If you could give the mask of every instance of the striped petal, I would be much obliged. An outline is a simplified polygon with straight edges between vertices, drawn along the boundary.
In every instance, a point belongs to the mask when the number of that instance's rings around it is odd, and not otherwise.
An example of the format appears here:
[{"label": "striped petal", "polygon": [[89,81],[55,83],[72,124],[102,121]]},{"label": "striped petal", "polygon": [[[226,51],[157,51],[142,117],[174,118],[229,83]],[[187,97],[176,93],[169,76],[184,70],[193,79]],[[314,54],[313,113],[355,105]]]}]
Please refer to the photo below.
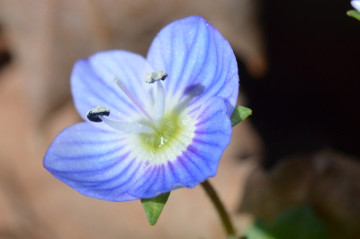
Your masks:
[{"label": "striped petal", "polygon": [[78,123],[62,131],[54,140],[48,149],[44,158],[44,167],[60,180],[84,195],[100,199],[112,201],[124,201],[138,199],[132,196],[127,193],[134,175],[141,166],[141,162],[137,162],[135,159],[128,157],[129,153],[123,150],[125,144],[124,139],[115,131],[101,129],[88,123]]},{"label": "striped petal", "polygon": [[[78,61],[74,67],[71,78],[71,87],[75,105],[84,120],[88,111],[99,106],[103,106],[111,110],[110,118],[101,118],[103,123],[79,123],[64,130],[55,138],[45,155],[44,166],[57,178],[84,195],[110,201],[123,201],[147,198],[182,187],[193,187],[207,178],[215,175],[221,155],[230,141],[231,133],[231,123],[229,118],[235,105],[238,92],[238,80],[236,60],[229,44],[216,29],[200,17],[195,16],[176,21],[164,28],[153,41],[146,60],[139,55],[124,51],[109,51],[97,53],[89,58]],[[145,84],[146,74],[161,70],[168,74],[168,78],[164,81],[153,84]],[[140,124],[145,130],[137,130]]]},{"label": "striped petal", "polygon": [[168,73],[168,77],[164,84],[166,93],[169,98],[176,99],[184,97],[193,89],[198,89],[194,92],[201,95],[195,100],[203,102],[214,96],[218,96],[226,99],[228,108],[227,113],[230,116],[235,105],[237,97],[239,84],[238,80],[237,63],[233,52],[229,44],[216,29],[202,18],[197,16],[194,16],[176,21],[163,28],[154,40],[149,50],[147,58],[150,64],[157,70],[162,70]]},{"label": "striped petal", "polygon": [[193,187],[207,178],[215,175],[220,157],[230,140],[231,134],[231,124],[226,112],[226,107],[221,98],[214,97],[191,115],[196,122],[195,129],[195,134],[189,146],[175,159],[170,159],[161,164],[152,164],[145,161],[152,156],[146,156],[128,151],[137,145],[129,145],[128,141],[116,131],[102,129],[87,123],[79,123],[64,130],[58,135],[50,146],[44,158],[44,167],[60,180],[84,195],[100,199],[112,201],[123,201],[154,197],[161,193],[170,191],[180,187]]},{"label": "striped petal", "polygon": [[74,67],[71,78],[71,87],[75,105],[82,118],[86,120],[86,115],[89,110],[99,106],[105,106],[110,109],[112,117],[119,120],[132,120],[140,115],[139,111],[124,92],[113,82],[115,78],[120,79],[135,98],[146,108],[152,108],[149,92],[149,85],[145,83],[145,75],[153,70],[142,56],[130,52],[117,50],[98,53],[87,59],[78,60]]},{"label": "striped petal", "polygon": [[180,187],[193,187],[207,178],[215,175],[216,173],[219,161],[223,152],[230,141],[232,128],[231,123],[226,113],[226,106],[221,98],[217,97],[213,97],[204,105],[191,115],[196,122],[195,128],[195,134],[189,146],[174,160],[170,160],[162,164],[151,165],[141,171],[141,174],[129,189],[129,194],[135,197],[144,198],[153,197],[161,193],[167,192]]}]

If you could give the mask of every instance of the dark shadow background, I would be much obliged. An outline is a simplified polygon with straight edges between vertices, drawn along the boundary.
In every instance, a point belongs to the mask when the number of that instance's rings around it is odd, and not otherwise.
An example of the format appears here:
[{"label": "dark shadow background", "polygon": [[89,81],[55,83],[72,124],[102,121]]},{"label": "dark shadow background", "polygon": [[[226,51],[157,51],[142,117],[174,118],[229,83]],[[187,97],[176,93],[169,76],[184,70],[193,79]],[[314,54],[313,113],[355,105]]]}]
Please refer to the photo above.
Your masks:
[{"label": "dark shadow background", "polygon": [[360,108],[359,94],[360,90],[359,72],[360,68],[360,22],[346,15],[346,11],[352,9],[349,1],[338,0],[326,1],[317,1],[305,0],[296,2],[284,0],[266,0],[263,5],[262,14],[267,45],[267,51],[269,63],[269,72],[263,79],[250,79],[246,73],[244,67],[240,65],[241,90],[248,96],[248,106],[254,110],[252,120],[264,140],[267,151],[265,162],[265,167],[271,167],[278,160],[285,156],[301,153],[307,153],[326,148],[331,148],[351,155],[360,156],[359,136]]},{"label": "dark shadow background", "polygon": [[1,24],[0,27],[0,73],[5,66],[6,65],[10,63],[12,58],[7,48],[6,50],[6,46],[4,42],[2,42],[3,28]]}]

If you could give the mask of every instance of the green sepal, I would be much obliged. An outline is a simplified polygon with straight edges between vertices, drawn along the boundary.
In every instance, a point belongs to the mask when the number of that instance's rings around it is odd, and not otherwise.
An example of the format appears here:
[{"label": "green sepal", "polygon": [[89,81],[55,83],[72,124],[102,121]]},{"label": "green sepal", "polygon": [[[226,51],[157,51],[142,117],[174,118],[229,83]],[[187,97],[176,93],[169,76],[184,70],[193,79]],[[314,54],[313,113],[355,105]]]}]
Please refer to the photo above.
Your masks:
[{"label": "green sepal", "polygon": [[154,225],[155,225],[167,201],[169,197],[170,193],[169,191],[168,193],[164,193],[157,196],[153,198],[143,199],[141,199],[141,202],[146,214],[149,224],[153,226]]},{"label": "green sepal", "polygon": [[244,120],[252,114],[252,110],[249,108],[242,106],[236,106],[233,113],[230,118],[232,124],[232,128],[233,127],[239,123]]},{"label": "green sepal", "polygon": [[349,10],[348,12],[347,10],[347,15],[356,19],[360,21],[360,12],[359,12],[355,10]]}]

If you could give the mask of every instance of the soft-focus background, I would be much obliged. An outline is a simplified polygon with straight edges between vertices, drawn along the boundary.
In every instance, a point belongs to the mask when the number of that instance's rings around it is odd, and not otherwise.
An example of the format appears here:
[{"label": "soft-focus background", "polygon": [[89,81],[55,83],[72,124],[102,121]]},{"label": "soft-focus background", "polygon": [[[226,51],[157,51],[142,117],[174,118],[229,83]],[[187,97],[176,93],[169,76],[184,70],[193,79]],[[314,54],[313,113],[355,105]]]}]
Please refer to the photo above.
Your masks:
[{"label": "soft-focus background", "polygon": [[360,50],[360,23],[346,16],[345,12],[351,8],[349,0],[317,1],[304,0],[296,3],[284,0],[111,0],[40,0],[36,1],[14,0],[0,0],[0,239],[94,238],[223,238],[224,234],[216,214],[201,188],[173,191],[156,227],[149,226],[139,201],[120,203],[107,202],[85,197],[58,181],[42,167],[42,159],[48,145],[60,130],[80,120],[71,102],[69,78],[74,61],[101,50],[117,48],[136,52],[145,55],[153,37],[163,26],[176,19],[195,14],[205,17],[229,40],[238,58],[241,83],[239,103],[252,108],[254,113],[250,119],[235,127],[232,141],[222,158],[216,178],[211,179],[230,213],[239,232],[248,234],[250,239],[283,239],[360,238],[360,174],[358,137],[360,133],[359,97],[360,87],[358,70]]}]

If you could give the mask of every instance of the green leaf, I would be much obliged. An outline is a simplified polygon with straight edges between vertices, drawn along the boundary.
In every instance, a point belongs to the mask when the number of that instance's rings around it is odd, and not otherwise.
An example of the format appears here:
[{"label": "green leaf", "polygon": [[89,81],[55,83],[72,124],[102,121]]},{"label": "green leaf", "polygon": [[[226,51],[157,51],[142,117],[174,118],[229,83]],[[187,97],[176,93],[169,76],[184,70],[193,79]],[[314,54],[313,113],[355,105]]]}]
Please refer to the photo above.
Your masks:
[{"label": "green leaf", "polygon": [[261,220],[257,220],[255,224],[250,227],[247,231],[246,235],[251,239],[318,239],[328,239],[329,235],[324,225],[309,206],[301,206],[287,211],[280,215],[274,223],[269,224]]},{"label": "green leaf", "polygon": [[229,239],[251,239],[245,236],[230,236],[226,238]]},{"label": "green leaf", "polygon": [[249,228],[248,229],[246,232],[247,237],[245,238],[252,239],[279,239],[277,238],[276,238],[267,233],[265,230],[263,230],[257,226],[255,225],[254,225]]},{"label": "green leaf", "polygon": [[146,213],[147,218],[150,225],[155,225],[167,201],[170,194],[170,192],[162,194],[161,194],[153,198],[145,199],[141,199],[141,202],[144,209]]},{"label": "green leaf", "polygon": [[359,12],[355,10],[349,10],[348,12],[347,10],[347,15],[356,19],[360,21],[360,12]]},{"label": "green leaf", "polygon": [[252,110],[249,108],[241,106],[236,106],[234,111],[230,119],[231,119],[232,127],[233,127],[239,123],[244,120],[252,114]]}]

